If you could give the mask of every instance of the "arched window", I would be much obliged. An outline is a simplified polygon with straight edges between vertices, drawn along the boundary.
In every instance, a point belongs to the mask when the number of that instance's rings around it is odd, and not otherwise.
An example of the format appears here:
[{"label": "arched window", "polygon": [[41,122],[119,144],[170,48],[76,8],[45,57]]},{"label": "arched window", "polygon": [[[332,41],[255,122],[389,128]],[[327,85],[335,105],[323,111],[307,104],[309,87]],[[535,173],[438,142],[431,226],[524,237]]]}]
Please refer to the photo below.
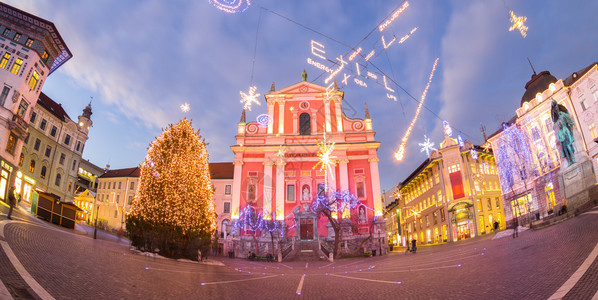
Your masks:
[{"label": "arched window", "polygon": [[56,174],[55,184],[56,186],[60,186],[61,180],[61,174]]},{"label": "arched window", "polygon": [[299,120],[300,124],[300,135],[310,135],[311,133],[310,119],[310,115],[307,113],[302,113],[300,116]]},{"label": "arched window", "polygon": [[32,174],[34,172],[35,166],[35,160],[32,159],[30,162],[29,170]]},{"label": "arched window", "polygon": [[41,173],[40,171],[40,176],[43,180],[45,178],[46,174],[46,166],[42,166]]},{"label": "arched window", "polygon": [[20,157],[18,162],[18,166],[21,167],[23,164],[24,158],[24,154],[22,153],[21,152]]}]

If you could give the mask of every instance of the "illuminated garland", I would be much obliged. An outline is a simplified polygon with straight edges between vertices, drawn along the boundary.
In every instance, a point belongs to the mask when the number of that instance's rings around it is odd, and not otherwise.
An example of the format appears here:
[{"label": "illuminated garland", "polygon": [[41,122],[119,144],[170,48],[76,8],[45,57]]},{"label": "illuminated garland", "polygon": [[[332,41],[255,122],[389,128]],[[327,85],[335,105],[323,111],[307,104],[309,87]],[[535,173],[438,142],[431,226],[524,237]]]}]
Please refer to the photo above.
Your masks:
[{"label": "illuminated garland", "polygon": [[381,32],[395,20],[398,16],[404,12],[409,5],[409,2],[405,1],[401,7],[394,12],[393,13],[390,18],[383,23],[379,25],[378,29]]},{"label": "illuminated garland", "polygon": [[495,149],[496,164],[498,168],[501,185],[503,191],[510,191],[514,185],[516,180],[526,180],[528,176],[533,175],[536,169],[533,161],[533,157],[526,137],[522,130],[516,125],[509,126],[505,123],[498,143],[498,149]]},{"label": "illuminated garland", "polygon": [[238,13],[243,12],[248,9],[251,4],[249,0],[209,0],[210,3],[215,7],[225,12],[230,13]]},{"label": "illuminated garland", "polygon": [[394,155],[396,160],[400,161],[404,158],[405,150],[406,143],[410,135],[414,125],[417,120],[423,104],[426,97],[427,92],[433,78],[439,58],[436,58],[435,62],[434,62],[431,74],[430,74],[428,82],[422,95],[414,116],[404,136],[401,141],[401,143],[398,149]]},{"label": "illuminated garland", "polygon": [[311,211],[316,213],[323,209],[330,211],[334,216],[338,212],[345,212],[346,210],[350,210],[355,209],[361,206],[373,212],[374,214],[374,218],[376,218],[374,209],[367,206],[357,199],[357,197],[347,190],[345,191],[335,191],[328,193],[323,193],[319,194],[310,207]]},{"label": "illuminated garland", "polygon": [[242,230],[249,231],[256,233],[259,231],[266,231],[272,233],[277,232],[282,238],[284,235],[284,225],[280,222],[275,220],[275,213],[270,214],[266,209],[259,211],[249,203],[241,211],[238,219],[235,220],[233,224],[233,234],[240,234]]}]

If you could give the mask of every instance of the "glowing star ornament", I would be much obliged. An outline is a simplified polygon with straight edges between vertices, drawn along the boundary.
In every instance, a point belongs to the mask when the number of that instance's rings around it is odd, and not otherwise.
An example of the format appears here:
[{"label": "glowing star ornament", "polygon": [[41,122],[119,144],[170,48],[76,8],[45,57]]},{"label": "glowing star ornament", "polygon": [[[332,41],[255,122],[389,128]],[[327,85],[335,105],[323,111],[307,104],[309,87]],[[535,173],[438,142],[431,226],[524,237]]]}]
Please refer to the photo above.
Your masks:
[{"label": "glowing star ornament", "polygon": [[250,110],[251,112],[251,107],[252,103],[256,103],[257,105],[261,105],[257,99],[260,95],[255,93],[257,89],[256,86],[251,86],[249,89],[248,94],[244,93],[245,92],[240,91],[240,94],[242,98],[240,102],[244,104],[244,109]]},{"label": "glowing star ornament", "polygon": [[[325,186],[327,190],[328,184],[328,170],[332,169],[336,164],[335,160],[336,156],[332,156],[332,152],[334,151],[335,143],[330,141],[325,138],[322,142],[318,142],[318,146],[319,150],[317,154],[320,160],[314,165],[314,169],[318,167],[325,172]],[[333,178],[333,173],[332,176]]]},{"label": "glowing star ornament", "polygon": [[422,147],[420,150],[420,152],[424,152],[424,150],[429,157],[430,151],[438,149],[434,148],[435,143],[429,141],[431,140],[425,135],[424,136],[424,143],[419,143],[418,145]]},{"label": "glowing star ornament", "polygon": [[249,0],[210,0],[209,2],[215,7],[225,12],[230,13],[237,13],[244,12],[251,4]]},{"label": "glowing star ornament", "polygon": [[395,153],[394,156],[396,160],[401,161],[404,157],[406,144],[411,133],[412,129],[416,122],[427,94],[430,85],[435,72],[436,68],[439,58],[436,58],[427,84],[422,95],[414,116],[410,124],[401,141],[401,143],[398,149]]},{"label": "glowing star ornament", "polygon": [[285,147],[281,145],[278,150],[275,154],[276,157],[278,157],[277,161],[280,163],[284,162],[283,161],[283,159],[287,150],[286,147]]},{"label": "glowing star ornament", "polygon": [[509,27],[509,31],[512,31],[516,29],[520,31],[521,35],[525,38],[527,34],[526,32],[527,32],[528,27],[524,25],[524,24],[527,19],[527,17],[523,16],[516,16],[512,10],[510,12],[510,21],[512,24],[510,28]]},{"label": "glowing star ornament", "polygon": [[190,106],[189,103],[185,102],[184,104],[180,105],[180,107],[181,111],[185,113],[185,114],[190,110]]}]

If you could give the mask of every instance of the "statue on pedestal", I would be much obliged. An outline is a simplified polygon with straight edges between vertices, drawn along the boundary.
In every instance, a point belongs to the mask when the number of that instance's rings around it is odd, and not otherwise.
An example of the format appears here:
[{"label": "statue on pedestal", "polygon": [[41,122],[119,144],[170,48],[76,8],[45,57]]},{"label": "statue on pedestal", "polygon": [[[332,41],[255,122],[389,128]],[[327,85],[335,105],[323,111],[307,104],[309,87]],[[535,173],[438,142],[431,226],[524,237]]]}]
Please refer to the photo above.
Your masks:
[{"label": "statue on pedestal", "polygon": [[552,100],[551,105],[551,115],[553,123],[557,125],[558,129],[557,134],[557,139],[559,142],[562,155],[568,161],[570,166],[576,162],[574,156],[575,150],[573,145],[574,141],[574,136],[573,129],[575,124],[573,120],[569,114],[567,109],[562,105],[558,104],[555,100]]}]

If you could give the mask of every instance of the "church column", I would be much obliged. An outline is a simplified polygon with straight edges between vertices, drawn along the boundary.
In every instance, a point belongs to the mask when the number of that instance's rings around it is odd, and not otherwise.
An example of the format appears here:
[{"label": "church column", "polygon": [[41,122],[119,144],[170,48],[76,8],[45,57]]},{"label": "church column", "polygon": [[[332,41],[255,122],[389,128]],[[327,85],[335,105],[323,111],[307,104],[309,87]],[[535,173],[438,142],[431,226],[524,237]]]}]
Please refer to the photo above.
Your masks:
[{"label": "church column", "polygon": [[328,170],[327,169],[328,176],[327,180],[328,188],[329,191],[336,191],[336,176],[337,176],[336,172],[336,168],[335,166],[331,166],[333,167]]},{"label": "church column", "polygon": [[339,169],[340,185],[340,189],[341,191],[345,191],[349,189],[348,172],[348,166],[349,160],[347,159],[341,159],[338,161],[339,165]]},{"label": "church column", "polygon": [[327,132],[331,132],[331,126],[330,107],[330,102],[329,100],[325,100],[324,102],[325,112],[325,131]]},{"label": "church column", "polygon": [[243,162],[238,160],[233,162],[234,166],[233,184],[232,199],[231,208],[232,206],[232,213],[231,215],[232,219],[239,219],[240,205],[241,183],[243,179],[242,176],[242,168]]},{"label": "church column", "polygon": [[285,161],[277,161],[276,164],[276,197],[275,202],[276,216],[276,220],[284,220],[284,204],[285,184],[284,177]]},{"label": "church column", "polygon": [[367,160],[370,162],[370,170],[372,189],[373,200],[374,208],[376,216],[382,216],[382,208],[380,188],[380,184],[378,164],[379,159],[376,157],[372,157]]},{"label": "church column", "polygon": [[269,161],[265,161],[263,164],[264,166],[263,189],[263,209],[268,211],[268,213],[273,213],[272,206],[272,184],[273,180],[272,176],[273,162]]},{"label": "church column", "polygon": [[342,132],[343,131],[342,122],[342,110],[340,101],[342,100],[338,99],[335,103],[336,123],[337,121],[336,127],[337,125],[337,130],[338,132]]},{"label": "church column", "polygon": [[285,102],[287,102],[283,99],[279,99],[279,126],[278,133],[282,134],[283,132],[284,134],[284,112]]},{"label": "church column", "polygon": [[268,101],[267,106],[267,114],[269,118],[272,122],[268,122],[267,133],[269,134],[273,134],[274,120],[274,104],[272,101]]}]

